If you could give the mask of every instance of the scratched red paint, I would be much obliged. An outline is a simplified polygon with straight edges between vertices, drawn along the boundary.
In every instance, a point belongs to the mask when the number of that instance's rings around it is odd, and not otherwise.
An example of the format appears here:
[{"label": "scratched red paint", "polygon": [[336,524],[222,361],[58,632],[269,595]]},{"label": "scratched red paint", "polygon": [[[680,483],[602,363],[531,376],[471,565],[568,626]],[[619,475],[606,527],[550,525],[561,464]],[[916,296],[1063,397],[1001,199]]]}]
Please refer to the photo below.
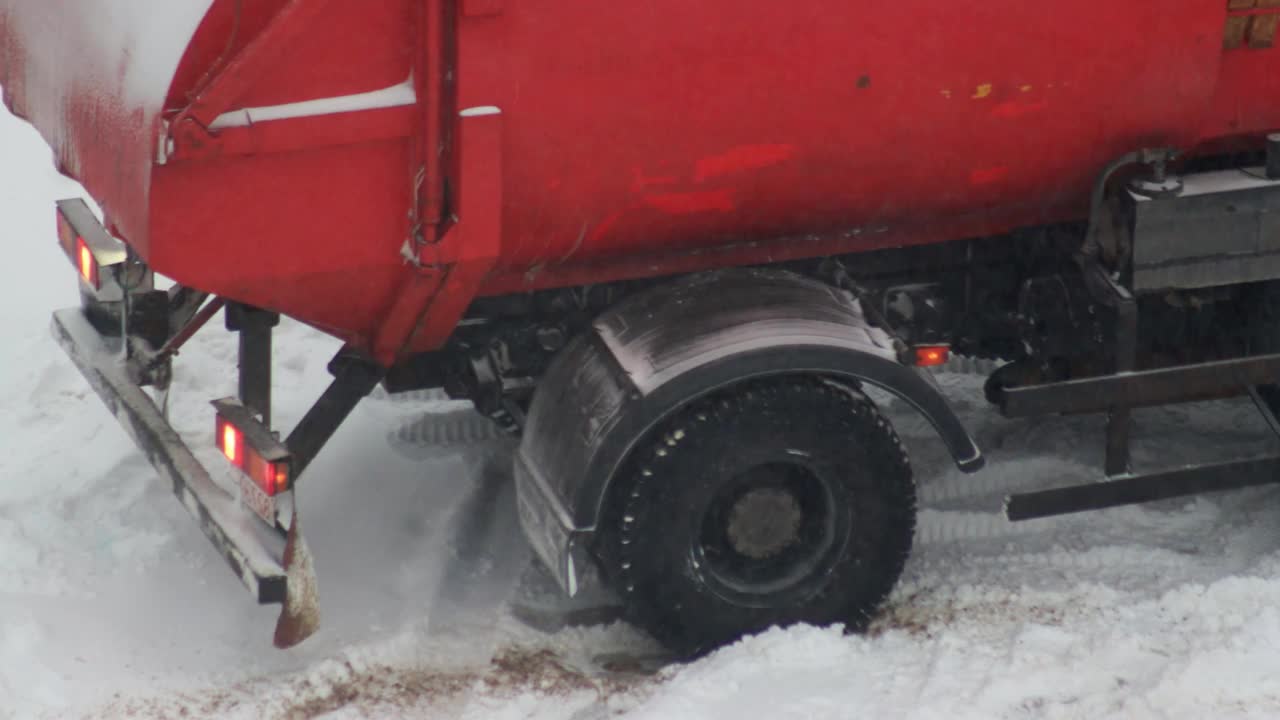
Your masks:
[{"label": "scratched red paint", "polygon": [[969,180],[971,185],[977,186],[988,185],[996,183],[1006,179],[1010,173],[1010,168],[1006,166],[1000,166],[998,167],[975,169],[971,171]]},{"label": "scratched red paint", "polygon": [[643,201],[651,207],[670,214],[689,214],[712,211],[719,212],[732,212],[735,208],[731,189],[710,191],[659,194],[646,196]]},{"label": "scratched red paint", "polygon": [[610,231],[625,214],[625,211],[615,211],[597,224],[588,234],[587,245],[591,245],[608,235]]},{"label": "scratched red paint", "polygon": [[769,167],[783,162],[791,158],[795,153],[795,146],[784,144],[738,146],[723,154],[704,158],[696,162],[695,181],[702,182],[714,178],[741,172]]},{"label": "scratched red paint", "polygon": [[1014,100],[998,104],[992,109],[991,113],[993,117],[1014,119],[1041,112],[1048,108],[1048,104],[1046,101],[1026,102]]},{"label": "scratched red paint", "polygon": [[632,172],[633,178],[631,188],[633,193],[639,193],[654,186],[669,186],[678,182],[676,177],[668,175],[648,176],[642,168],[633,168]]}]

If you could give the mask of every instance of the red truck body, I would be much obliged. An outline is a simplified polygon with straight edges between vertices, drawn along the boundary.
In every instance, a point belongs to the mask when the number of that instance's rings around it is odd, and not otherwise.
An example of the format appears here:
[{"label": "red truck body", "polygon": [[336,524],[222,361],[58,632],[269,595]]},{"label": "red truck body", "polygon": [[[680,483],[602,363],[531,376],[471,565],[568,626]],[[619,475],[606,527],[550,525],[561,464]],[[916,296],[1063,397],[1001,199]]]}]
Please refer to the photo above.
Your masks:
[{"label": "red truck body", "polygon": [[788,3],[465,0],[193,0],[137,9],[93,0],[0,0],[0,79],[8,105],[42,131],[62,163],[102,203],[110,226],[160,274],[226,298],[282,312],[372,352],[382,361],[442,346],[470,301],[479,296],[996,234],[1012,228],[1087,216],[1090,187],[1106,161],[1138,146],[1226,150],[1280,124],[1280,50],[1274,48],[1275,3],[1226,0],[1039,3],[1004,1],[857,3],[815,0]]},{"label": "red truck body", "polygon": [[[524,0],[0,0],[0,81],[6,103],[43,133],[64,172],[81,180],[103,211],[102,223],[82,199],[58,201],[58,240],[80,274],[80,306],[54,312],[51,332],[259,603],[282,603],[275,644],[293,646],[319,627],[316,584],[295,501],[299,478],[359,402],[373,391],[443,390],[521,440],[512,460],[516,517],[542,566],[569,596],[595,577],[617,592],[624,616],[679,653],[696,654],[762,628],[799,622],[865,627],[900,575],[913,539],[917,492],[905,450],[864,386],[883,389],[929,421],[961,472],[977,472],[987,459],[927,370],[953,353],[1000,360],[983,393],[1005,416],[1106,412],[1105,481],[1009,495],[1004,516],[1028,520],[1278,481],[1280,455],[1135,473],[1129,448],[1132,409],[1247,394],[1280,435],[1280,48],[1280,0],[1168,0],[797,2]],[[216,444],[236,474],[235,487],[197,459],[145,387],[168,393],[175,353],[223,309],[227,330],[239,334],[237,395],[214,400]],[[346,341],[328,366],[334,380],[285,437],[272,426],[272,328],[283,313]],[[157,291],[152,270],[176,282]]]}]

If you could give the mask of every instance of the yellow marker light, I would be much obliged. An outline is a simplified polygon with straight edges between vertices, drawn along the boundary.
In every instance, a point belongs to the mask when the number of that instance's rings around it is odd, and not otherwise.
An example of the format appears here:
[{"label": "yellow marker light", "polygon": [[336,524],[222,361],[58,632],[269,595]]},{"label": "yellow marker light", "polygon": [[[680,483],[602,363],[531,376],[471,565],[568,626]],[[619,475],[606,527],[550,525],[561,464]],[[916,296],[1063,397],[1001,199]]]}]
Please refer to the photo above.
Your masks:
[{"label": "yellow marker light", "polygon": [[230,423],[223,424],[222,441],[224,455],[233,463],[238,463],[238,432]]},{"label": "yellow marker light", "polygon": [[82,239],[78,239],[77,244],[78,267],[81,275],[84,280],[92,286],[97,287],[95,267],[94,259],[91,252]]}]

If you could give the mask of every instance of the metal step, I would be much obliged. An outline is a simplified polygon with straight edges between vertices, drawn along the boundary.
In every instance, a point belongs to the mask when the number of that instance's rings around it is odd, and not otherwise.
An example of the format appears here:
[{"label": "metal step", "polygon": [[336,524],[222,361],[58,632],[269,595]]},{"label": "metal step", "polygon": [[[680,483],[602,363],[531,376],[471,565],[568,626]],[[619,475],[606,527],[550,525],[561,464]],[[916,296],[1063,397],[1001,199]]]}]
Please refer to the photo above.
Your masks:
[{"label": "metal step", "polygon": [[1223,463],[1216,463],[1136,476],[1118,478],[1100,482],[1008,496],[1005,503],[1005,515],[1011,521],[1022,521],[1181,497],[1207,492],[1238,489],[1280,482],[1280,456]]}]

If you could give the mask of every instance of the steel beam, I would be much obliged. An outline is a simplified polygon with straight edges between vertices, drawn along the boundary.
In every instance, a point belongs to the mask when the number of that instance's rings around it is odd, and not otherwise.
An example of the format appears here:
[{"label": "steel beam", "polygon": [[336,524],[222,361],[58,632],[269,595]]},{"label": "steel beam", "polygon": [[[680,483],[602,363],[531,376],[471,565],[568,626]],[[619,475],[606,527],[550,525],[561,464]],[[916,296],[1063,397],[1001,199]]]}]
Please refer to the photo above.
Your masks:
[{"label": "steel beam", "polygon": [[1136,408],[1245,395],[1250,386],[1270,384],[1280,377],[1280,354],[1258,356],[1103,376],[1005,390],[1001,410],[1006,417],[1027,417],[1049,413],[1080,413],[1101,412],[1117,406]]},{"label": "steel beam", "polygon": [[1267,457],[1241,461],[1209,464],[1088,484],[1014,495],[1006,498],[1005,513],[1010,521],[1020,521],[1089,511],[1187,496],[1206,492],[1246,488],[1280,482],[1280,457]]}]

